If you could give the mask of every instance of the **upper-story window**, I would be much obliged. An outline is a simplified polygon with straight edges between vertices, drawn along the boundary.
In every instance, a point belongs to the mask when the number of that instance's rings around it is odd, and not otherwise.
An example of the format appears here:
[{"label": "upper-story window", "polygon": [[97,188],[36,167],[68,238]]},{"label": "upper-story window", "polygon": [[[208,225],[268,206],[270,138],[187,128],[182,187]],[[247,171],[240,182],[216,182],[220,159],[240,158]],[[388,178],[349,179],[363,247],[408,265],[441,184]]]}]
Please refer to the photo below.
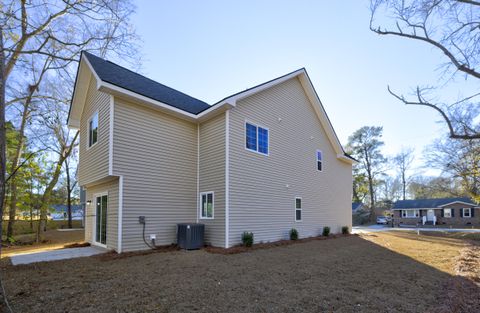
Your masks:
[{"label": "upper-story window", "polygon": [[317,150],[316,153],[317,169],[318,171],[322,171],[323,165],[322,156],[322,152],[319,150]]},{"label": "upper-story window", "polygon": [[93,116],[89,119],[88,126],[88,147],[90,147],[94,145],[97,142],[98,138],[98,112],[97,112],[93,114]]},{"label": "upper-story window", "polygon": [[268,155],[269,151],[269,130],[266,128],[252,124],[247,122],[245,127],[246,149],[261,153],[267,155]]}]

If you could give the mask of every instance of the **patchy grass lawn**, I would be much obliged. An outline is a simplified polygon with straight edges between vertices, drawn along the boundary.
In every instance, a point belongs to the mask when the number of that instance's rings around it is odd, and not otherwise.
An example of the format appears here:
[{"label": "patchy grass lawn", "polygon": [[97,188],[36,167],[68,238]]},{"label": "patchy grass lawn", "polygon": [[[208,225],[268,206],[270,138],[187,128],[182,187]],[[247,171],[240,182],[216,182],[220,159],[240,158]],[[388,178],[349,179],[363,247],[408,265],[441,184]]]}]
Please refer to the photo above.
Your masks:
[{"label": "patchy grass lawn", "polygon": [[[454,260],[468,244],[466,240],[428,236],[418,236],[400,231],[399,233],[377,233],[362,237],[352,236],[326,240],[317,240],[231,255],[215,254],[204,251],[179,251],[122,256],[111,254],[71,260],[20,266],[1,266],[6,289],[15,312],[262,312],[478,312],[475,302],[462,306],[452,303],[443,303],[453,276]],[[470,288],[468,298],[479,298],[480,288],[468,279],[459,278],[462,284]]]},{"label": "patchy grass lawn", "polygon": [[43,242],[39,243],[35,243],[36,235],[34,234],[27,234],[16,236],[16,241],[14,245],[11,245],[2,247],[2,251],[1,258],[9,257],[14,254],[59,249],[72,244],[81,243],[84,241],[84,230],[59,231],[55,229],[56,230],[49,230],[43,234]]}]

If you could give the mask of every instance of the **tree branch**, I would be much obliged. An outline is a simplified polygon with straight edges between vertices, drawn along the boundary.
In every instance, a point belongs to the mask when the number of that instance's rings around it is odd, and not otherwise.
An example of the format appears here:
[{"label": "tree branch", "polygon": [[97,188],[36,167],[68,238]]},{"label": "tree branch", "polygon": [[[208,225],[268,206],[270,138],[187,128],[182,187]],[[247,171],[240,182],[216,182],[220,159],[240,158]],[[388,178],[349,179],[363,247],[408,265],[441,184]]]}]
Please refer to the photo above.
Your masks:
[{"label": "tree branch", "polygon": [[402,102],[407,105],[414,105],[430,107],[431,108],[438,112],[446,123],[450,134],[450,138],[457,139],[480,139],[480,133],[469,134],[465,133],[463,134],[459,134],[456,132],[452,122],[447,114],[441,108],[434,104],[425,101],[421,95],[421,90],[417,87],[417,95],[418,101],[410,101],[406,100],[404,96],[394,93],[390,88],[390,86],[387,87],[389,93],[396,98]]}]

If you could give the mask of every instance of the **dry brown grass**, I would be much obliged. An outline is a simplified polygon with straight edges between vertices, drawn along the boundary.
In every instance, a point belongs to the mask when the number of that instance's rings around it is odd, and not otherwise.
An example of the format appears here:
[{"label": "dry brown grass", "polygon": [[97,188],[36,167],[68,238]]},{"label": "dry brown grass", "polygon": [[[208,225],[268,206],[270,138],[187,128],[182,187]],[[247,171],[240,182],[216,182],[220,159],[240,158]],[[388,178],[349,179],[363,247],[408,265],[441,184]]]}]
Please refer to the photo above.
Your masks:
[{"label": "dry brown grass", "polygon": [[[445,251],[450,257],[467,245],[462,240],[454,239],[440,243],[438,238],[424,236],[417,238],[410,234],[379,234],[369,237],[350,236],[329,240],[318,240],[254,250],[250,252],[231,255],[216,254],[203,251],[170,251],[163,253],[133,253],[126,257],[117,258],[113,255],[98,256],[46,263],[1,268],[10,301],[17,312],[253,312],[470,312],[475,312],[475,302],[458,297],[458,290],[468,290],[468,295],[480,294],[478,287],[469,280],[460,277],[452,284],[452,270],[447,268],[449,263],[445,260],[434,260],[434,255],[441,256]],[[415,249],[426,249],[428,245],[432,251],[426,260]]]},{"label": "dry brown grass", "polygon": [[414,232],[398,231],[390,231],[388,232],[380,232],[361,235],[362,238],[373,242],[397,253],[405,255],[417,261],[428,265],[441,271],[454,275],[455,258],[457,258],[463,248],[467,247],[470,243],[464,240],[449,237],[445,235],[435,235],[435,233],[426,232],[418,235]]}]

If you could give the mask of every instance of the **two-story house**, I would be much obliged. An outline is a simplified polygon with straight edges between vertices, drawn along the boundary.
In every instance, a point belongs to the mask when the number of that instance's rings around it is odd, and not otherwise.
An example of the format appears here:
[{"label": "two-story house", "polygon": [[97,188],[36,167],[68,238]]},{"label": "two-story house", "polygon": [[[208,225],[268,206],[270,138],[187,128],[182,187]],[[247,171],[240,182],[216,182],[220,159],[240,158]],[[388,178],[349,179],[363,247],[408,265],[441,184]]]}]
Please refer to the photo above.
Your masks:
[{"label": "two-story house", "polygon": [[[253,232],[257,243],[285,239],[291,227],[297,229],[301,237],[320,235],[323,226],[330,226],[333,232],[339,232],[342,226],[351,226],[352,159],[345,153],[305,70],[301,69],[231,96],[211,105],[88,53],[83,53],[80,62],[68,122],[69,127],[80,130],[79,162],[78,175],[79,183],[86,191],[86,219],[85,236],[87,241],[119,252],[148,249],[144,241],[154,235],[158,245],[175,243],[177,223],[198,222],[205,224],[205,238],[207,243],[221,247],[230,247],[241,242],[241,234],[245,231]],[[145,216],[146,230],[142,232],[139,216]]]}]

